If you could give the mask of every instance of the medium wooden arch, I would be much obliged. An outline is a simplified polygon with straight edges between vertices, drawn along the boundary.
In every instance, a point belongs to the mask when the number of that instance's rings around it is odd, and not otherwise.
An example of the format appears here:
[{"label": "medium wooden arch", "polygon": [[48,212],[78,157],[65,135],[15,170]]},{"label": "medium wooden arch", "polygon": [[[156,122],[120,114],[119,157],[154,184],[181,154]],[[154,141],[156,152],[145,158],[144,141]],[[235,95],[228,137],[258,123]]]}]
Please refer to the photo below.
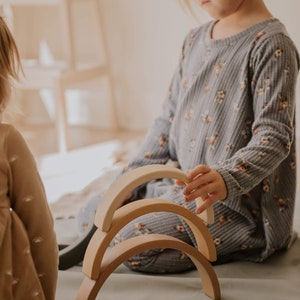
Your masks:
[{"label": "medium wooden arch", "polygon": [[[103,231],[107,232],[110,228],[113,215],[117,209],[121,206],[125,198],[132,190],[141,185],[155,179],[164,178],[171,178],[180,180],[187,183],[188,181],[186,174],[180,170],[170,166],[153,164],[155,165],[149,165],[134,169],[126,173],[114,182],[102,199],[96,213],[95,221],[95,225]],[[199,215],[206,223],[210,224],[214,222],[214,213],[212,207],[210,207]],[[196,199],[197,207],[202,203],[201,197]]]},{"label": "medium wooden arch", "polygon": [[[117,266],[134,255],[146,250],[153,248],[167,248],[176,249],[185,253],[191,258],[197,268],[201,278],[204,292],[213,299],[220,300],[220,289],[217,277],[209,261],[216,260],[216,251],[212,239],[208,230],[202,219],[188,210],[184,207],[165,200],[157,199],[147,199],[136,201],[130,204],[120,207],[127,194],[140,185],[154,179],[163,178],[172,178],[187,182],[186,174],[178,169],[164,165],[151,165],[135,169],[126,173],[117,180],[113,184],[104,196],[97,210],[95,220],[95,224],[98,228],[94,234],[89,244],[84,258],[83,267],[83,272],[88,276],[84,280],[80,288],[77,299],[95,299],[100,289],[107,278],[114,270]],[[117,232],[121,228],[134,218],[147,213],[160,210],[173,212],[178,214],[183,217],[190,227],[195,236],[197,242],[198,248],[193,247],[182,241],[166,235],[154,234],[143,235],[126,240],[107,251],[107,246]],[[214,213],[211,207],[202,215],[207,223],[213,222]],[[199,199],[196,201],[200,202],[203,200]]]},{"label": "medium wooden arch", "polygon": [[182,217],[191,229],[195,237],[199,251],[210,261],[215,261],[217,257],[214,243],[209,231],[203,221],[190,211],[181,206],[166,200],[160,199],[144,199],[130,203],[122,207],[116,211],[113,217],[110,230],[107,232],[97,230],[91,240],[86,251],[86,255],[84,259],[83,268],[83,273],[92,279],[96,280],[100,275],[100,271],[101,267],[99,262],[101,262],[105,252],[110,243],[117,233],[129,222],[142,215],[153,212],[165,211],[174,213]]},{"label": "medium wooden arch", "polygon": [[77,296],[77,300],[87,299],[88,300],[94,300],[106,280],[113,271],[124,261],[135,255],[148,249],[157,248],[166,248],[179,250],[189,256],[194,263],[202,280],[203,292],[213,299],[217,300],[221,299],[220,286],[215,272],[212,266],[200,252],[195,248],[180,240],[170,236],[158,234],[150,234],[148,235],[144,235],[131,238],[119,244],[107,251],[104,257],[99,278],[93,280],[85,278],[81,285],[79,292]]}]

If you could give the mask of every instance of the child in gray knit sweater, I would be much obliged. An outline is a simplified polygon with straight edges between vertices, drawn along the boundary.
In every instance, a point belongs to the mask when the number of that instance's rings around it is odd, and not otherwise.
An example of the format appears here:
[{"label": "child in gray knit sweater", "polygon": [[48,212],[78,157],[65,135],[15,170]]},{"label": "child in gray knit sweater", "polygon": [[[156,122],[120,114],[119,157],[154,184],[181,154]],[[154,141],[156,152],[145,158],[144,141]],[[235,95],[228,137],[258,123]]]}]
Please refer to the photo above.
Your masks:
[{"label": "child in gray knit sweater", "polygon": [[[187,186],[167,179],[152,181],[136,190],[128,201],[133,201],[144,197],[169,199],[195,212],[195,199],[200,196],[205,203],[198,209],[198,213],[213,205],[215,214],[215,223],[208,226],[215,243],[219,263],[235,260],[263,261],[274,252],[287,247],[293,237],[292,226],[295,202],[296,180],[295,123],[295,90],[299,65],[298,53],[284,26],[268,10],[262,0],[197,0],[198,4],[214,19],[191,31],[184,41],[180,61],[171,83],[161,114],[156,118],[136,156],[130,161],[127,171],[144,165],[174,163],[189,176],[190,182]],[[125,226],[115,239],[124,240],[139,234],[157,233],[168,234],[196,246],[193,232],[178,215],[162,212],[145,215]],[[172,249],[153,249],[132,257],[125,265],[136,271],[163,273],[185,271],[195,267],[189,258]]]}]

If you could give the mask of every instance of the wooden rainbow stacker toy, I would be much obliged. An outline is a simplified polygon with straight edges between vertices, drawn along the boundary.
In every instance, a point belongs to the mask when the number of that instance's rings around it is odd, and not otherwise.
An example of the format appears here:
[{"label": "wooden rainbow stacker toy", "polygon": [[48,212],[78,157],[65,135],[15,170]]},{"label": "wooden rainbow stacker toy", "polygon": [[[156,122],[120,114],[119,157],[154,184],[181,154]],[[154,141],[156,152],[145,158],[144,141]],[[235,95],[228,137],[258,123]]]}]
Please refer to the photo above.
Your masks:
[{"label": "wooden rainbow stacker toy", "polygon": [[[149,249],[156,248],[167,248],[179,250],[189,256],[195,265],[198,271],[202,282],[202,286],[204,293],[214,300],[221,299],[219,282],[215,272],[210,262],[216,261],[216,251],[214,243],[206,224],[214,222],[214,216],[213,209],[210,208],[200,215],[195,214],[184,207],[173,203],[167,199],[144,199],[121,206],[123,200],[127,194],[140,185],[155,179],[166,178],[172,178],[187,182],[186,174],[180,170],[176,168],[164,165],[149,165],[132,170],[126,173],[115,181],[108,190],[104,196],[97,210],[94,222],[97,228],[90,241],[85,254],[83,264],[82,270],[86,277],[81,284],[76,300],[95,299],[105,281],[110,275],[120,264],[134,255]],[[109,249],[109,244],[118,232],[129,222],[142,215],[149,213],[159,211],[173,212],[183,218],[190,227],[194,235],[197,242],[197,248],[171,236],[159,234],[150,234],[138,236],[124,241]],[[203,200],[197,199],[198,205]]]}]

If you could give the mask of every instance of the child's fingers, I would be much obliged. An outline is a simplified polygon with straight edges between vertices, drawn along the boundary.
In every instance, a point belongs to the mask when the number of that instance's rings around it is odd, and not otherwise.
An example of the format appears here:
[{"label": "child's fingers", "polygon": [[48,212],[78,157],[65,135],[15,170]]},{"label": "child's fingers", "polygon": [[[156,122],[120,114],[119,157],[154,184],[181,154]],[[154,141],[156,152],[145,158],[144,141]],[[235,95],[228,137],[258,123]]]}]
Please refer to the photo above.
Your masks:
[{"label": "child's fingers", "polygon": [[187,176],[189,180],[193,180],[199,176],[203,175],[203,174],[207,173],[211,170],[208,166],[204,165],[198,165],[198,166],[188,172]]},{"label": "child's fingers", "polygon": [[211,192],[213,191],[208,190],[212,188],[213,187],[208,187],[208,185],[214,182],[215,178],[214,174],[210,172],[197,177],[189,183],[188,183],[183,191],[183,193],[186,197],[187,196],[194,194],[196,192],[206,193]]},{"label": "child's fingers", "polygon": [[215,199],[215,201],[225,199],[227,195],[227,189],[224,181],[221,175],[215,170],[211,169],[209,172],[198,177],[192,181],[184,188],[183,192],[186,201],[190,201],[199,197],[206,199],[208,194],[210,200]]},{"label": "child's fingers", "polygon": [[216,188],[213,183],[209,183],[201,186],[195,186],[195,188],[191,188],[191,186],[188,187],[190,188],[187,192],[185,187],[183,193],[185,197],[185,201],[190,201],[195,199],[199,197],[203,198],[201,199],[206,199],[208,196],[209,195],[211,196],[216,190]]},{"label": "child's fingers", "polygon": [[187,184],[184,182],[179,180],[175,180],[175,182],[176,184],[181,186],[185,186]]}]

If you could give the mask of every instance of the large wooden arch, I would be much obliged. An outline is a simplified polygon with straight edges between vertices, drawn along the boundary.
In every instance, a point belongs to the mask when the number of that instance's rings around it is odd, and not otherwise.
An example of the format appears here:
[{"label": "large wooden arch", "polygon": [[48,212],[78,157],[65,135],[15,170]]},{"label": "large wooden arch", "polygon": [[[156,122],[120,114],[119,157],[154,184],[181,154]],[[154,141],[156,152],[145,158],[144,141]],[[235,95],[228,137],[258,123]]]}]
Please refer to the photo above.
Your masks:
[{"label": "large wooden arch", "polygon": [[166,248],[179,250],[189,256],[196,266],[202,281],[203,292],[211,298],[216,300],[221,299],[220,289],[218,279],[213,268],[206,258],[194,247],[180,240],[170,236],[158,234],[151,234],[134,237],[119,244],[107,251],[104,257],[99,278],[96,280],[92,280],[86,277],[83,281],[76,300],[83,300],[81,299],[91,300],[95,299],[99,291],[109,276],[122,262],[139,253],[148,249],[159,248]]},{"label": "large wooden arch", "polygon": [[161,199],[145,199],[133,202],[126,205],[117,210],[113,217],[110,229],[108,232],[97,230],[93,236],[90,243],[89,243],[83,265],[83,273],[92,279],[96,280],[100,275],[101,265],[97,262],[101,261],[108,246],[117,233],[129,222],[142,215],[153,212],[165,211],[174,213],[182,217],[189,226],[194,234],[198,248],[207,260],[212,261],[216,261],[216,252],[214,243],[209,231],[203,221],[190,211],[186,209],[182,209],[182,207],[169,201]]},{"label": "large wooden arch", "polygon": [[[209,261],[214,261],[216,258],[216,251],[210,234],[204,222],[213,222],[213,209],[209,208],[202,217],[204,217],[204,221],[184,207],[163,199],[147,199],[136,201],[130,204],[120,207],[126,195],[138,186],[151,180],[161,178],[172,178],[187,182],[186,175],[181,171],[175,168],[163,165],[152,165],[142,167],[126,173],[115,182],[106,193],[97,210],[95,220],[95,224],[98,228],[94,234],[89,244],[84,258],[83,267],[83,271],[88,278],[85,278],[80,288],[77,299],[79,300],[88,299],[95,299],[100,289],[105,281],[118,265],[132,256],[146,250],[153,248],[165,248],[176,249],[185,253],[191,258],[197,268],[202,281],[203,290],[207,295],[213,299],[220,299],[220,288],[217,277]],[[167,211],[175,213],[181,216],[190,227],[196,239],[198,248],[193,247],[179,240],[169,236],[156,234],[149,234],[132,238],[122,242],[114,247],[107,250],[108,245],[118,231],[129,222],[135,218],[147,213],[158,211]],[[198,203],[202,200],[198,198]]]}]

